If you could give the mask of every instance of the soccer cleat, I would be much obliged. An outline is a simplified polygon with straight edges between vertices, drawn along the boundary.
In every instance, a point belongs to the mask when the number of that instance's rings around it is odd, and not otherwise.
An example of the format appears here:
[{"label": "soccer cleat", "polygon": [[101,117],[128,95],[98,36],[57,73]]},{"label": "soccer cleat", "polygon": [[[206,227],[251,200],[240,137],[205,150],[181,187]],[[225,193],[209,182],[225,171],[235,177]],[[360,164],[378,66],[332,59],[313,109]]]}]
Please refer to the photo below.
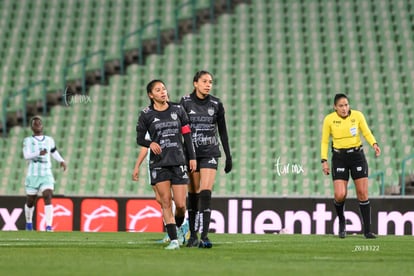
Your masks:
[{"label": "soccer cleat", "polygon": [[166,233],[163,239],[158,240],[157,243],[169,243],[170,241],[170,239],[168,233]]},{"label": "soccer cleat", "polygon": [[25,230],[28,231],[33,231],[33,224],[31,223],[26,223],[26,227]]},{"label": "soccer cleat", "polygon": [[185,240],[189,240],[188,239],[190,235],[189,227],[189,223],[187,219],[186,219],[182,225],[180,226],[182,227],[180,227],[184,235]]},{"label": "soccer cleat", "polygon": [[213,244],[211,242],[208,238],[209,237],[205,237],[207,238],[201,239],[200,240],[198,247],[201,248],[212,248]]},{"label": "soccer cleat", "polygon": [[186,240],[186,236],[189,231],[189,226],[187,220],[186,222],[182,224],[178,229],[177,227],[177,235],[180,246],[181,245],[185,244]]},{"label": "soccer cleat", "polygon": [[376,236],[371,232],[367,232],[369,233],[364,233],[365,238],[368,239],[376,239]]},{"label": "soccer cleat", "polygon": [[189,240],[188,238],[187,245],[185,246],[190,247],[197,247],[199,245],[199,241],[197,237],[198,236],[190,236]]},{"label": "soccer cleat", "polygon": [[53,232],[52,226],[46,226],[45,231],[48,232]]},{"label": "soccer cleat", "polygon": [[181,229],[182,228],[177,228],[177,239],[180,246],[184,244],[185,242],[185,236]]},{"label": "soccer cleat", "polygon": [[338,234],[339,238],[343,239],[344,238],[346,237],[345,222],[346,221],[341,222],[340,220],[339,225],[339,232]]},{"label": "soccer cleat", "polygon": [[180,249],[180,248],[178,240],[172,240],[168,246],[164,248],[167,250],[175,250]]}]

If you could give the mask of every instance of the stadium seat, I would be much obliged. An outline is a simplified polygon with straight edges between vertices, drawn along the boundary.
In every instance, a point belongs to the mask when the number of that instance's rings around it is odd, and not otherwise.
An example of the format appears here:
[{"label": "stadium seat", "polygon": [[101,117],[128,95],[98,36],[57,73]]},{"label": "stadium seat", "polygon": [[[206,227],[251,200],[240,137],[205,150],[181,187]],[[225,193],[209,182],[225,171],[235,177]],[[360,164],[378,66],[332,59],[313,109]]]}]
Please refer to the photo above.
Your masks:
[{"label": "stadium seat", "polygon": [[[173,101],[192,91],[192,77],[197,70],[205,69],[214,73],[216,83],[212,94],[219,96],[225,106],[234,166],[231,174],[223,174],[224,156],[221,160],[214,189],[217,195],[282,196],[332,196],[332,180],[320,172],[319,154],[321,126],[324,116],[332,110],[332,100],[335,93],[342,92],[349,94],[352,108],[362,110],[383,150],[382,158],[374,158],[372,149],[366,144],[366,151],[371,173],[384,172],[385,183],[392,184],[396,182],[401,159],[412,151],[414,133],[406,127],[412,125],[414,113],[409,107],[413,86],[412,73],[413,69],[412,36],[413,13],[407,1],[380,1],[375,4],[368,0],[350,2],[326,1],[259,1],[237,5],[233,12],[219,16],[215,23],[201,26],[197,32],[183,37],[179,43],[166,45],[162,55],[148,55],[144,66],[130,65],[125,75],[110,77],[107,86],[92,86],[89,90],[90,104],[54,107],[46,118],[47,132],[55,137],[70,168],[63,175],[56,165],[57,193],[75,195],[129,196],[134,195],[152,196],[152,189],[146,182],[147,172],[142,168],[139,183],[132,182],[130,177],[139,148],[135,143],[135,126],[140,110],[148,104],[145,86],[150,79],[160,78],[165,81]],[[173,1],[140,1],[140,6],[131,1],[121,1],[115,5],[113,1],[105,0],[98,5],[93,1],[49,1],[43,0],[24,2],[7,0],[2,2],[0,9],[0,36],[2,43],[0,50],[0,95],[10,95],[29,83],[44,79],[50,80],[49,89],[62,89],[62,68],[88,54],[104,48],[107,60],[120,59],[120,37],[153,20],[160,19],[163,31],[174,25],[174,10],[180,4]],[[4,194],[22,194],[21,171],[26,167],[21,157],[9,156],[6,147],[21,153],[21,138],[31,130],[13,128],[1,149],[2,183],[0,190]],[[279,175],[275,166],[278,159],[284,164],[301,165],[305,172]],[[41,96],[40,87],[30,91],[29,101],[37,101]],[[80,77],[81,67],[73,67],[68,78],[75,79]],[[378,180],[370,179],[370,193],[378,194]],[[88,70],[99,68],[100,60],[96,56],[88,64]],[[23,101],[17,97],[10,104],[10,109],[17,110]],[[137,47],[137,38],[131,38],[126,45],[128,49]],[[206,8],[210,1],[197,1],[197,8]],[[179,18],[189,18],[188,7],[183,10]],[[145,36],[149,38],[154,34],[148,31]]]}]

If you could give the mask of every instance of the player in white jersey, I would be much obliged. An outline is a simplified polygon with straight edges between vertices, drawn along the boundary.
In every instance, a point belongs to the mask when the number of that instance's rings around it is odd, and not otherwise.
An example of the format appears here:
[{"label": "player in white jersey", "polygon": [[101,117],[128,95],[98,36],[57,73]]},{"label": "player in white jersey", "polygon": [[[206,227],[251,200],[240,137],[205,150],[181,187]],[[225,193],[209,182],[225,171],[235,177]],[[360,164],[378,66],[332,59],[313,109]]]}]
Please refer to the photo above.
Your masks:
[{"label": "player in white jersey", "polygon": [[25,138],[23,144],[23,151],[24,159],[28,161],[29,164],[25,181],[26,195],[27,193],[25,208],[26,230],[33,230],[33,224],[32,222],[34,210],[34,206],[38,193],[41,192],[43,197],[45,206],[44,208],[46,224],[46,231],[53,231],[52,225],[53,221],[53,212],[52,199],[55,181],[51,170],[52,166],[50,158],[50,155],[59,162],[64,171],[66,170],[66,163],[57,150],[53,138],[43,134],[43,126],[41,118],[38,116],[34,116],[30,121],[32,132],[33,130],[33,135]]}]

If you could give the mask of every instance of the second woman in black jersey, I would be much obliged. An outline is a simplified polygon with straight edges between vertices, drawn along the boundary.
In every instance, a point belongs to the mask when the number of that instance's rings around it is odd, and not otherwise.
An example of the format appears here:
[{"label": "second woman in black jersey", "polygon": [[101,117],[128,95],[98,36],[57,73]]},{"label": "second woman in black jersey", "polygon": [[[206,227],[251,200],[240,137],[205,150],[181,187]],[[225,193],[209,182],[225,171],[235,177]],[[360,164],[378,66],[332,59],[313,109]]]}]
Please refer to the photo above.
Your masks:
[{"label": "second woman in black jersey", "polygon": [[[189,175],[191,180],[189,187],[188,200],[188,207],[189,223],[191,235],[187,245],[189,247],[197,246],[203,248],[211,248],[212,244],[208,237],[211,213],[211,196],[218,166],[219,157],[221,157],[219,146],[218,134],[220,135],[220,139],[226,159],[225,164],[225,173],[231,172],[232,166],[232,159],[229,146],[224,107],[220,99],[210,94],[213,84],[213,75],[206,71],[200,71],[195,74],[193,81],[194,89],[192,93],[181,98],[181,103],[189,117],[193,140],[197,158],[197,170]],[[197,212],[200,216],[200,223],[202,227],[201,239],[198,241],[196,226]]]},{"label": "second woman in black jersey", "polygon": [[[142,110],[138,120],[136,129],[137,133],[137,143],[142,146],[150,148],[150,169],[151,185],[155,186],[160,198],[163,217],[171,242],[165,249],[179,249],[179,244],[177,238],[177,231],[176,227],[180,227],[184,220],[186,208],[186,200],[187,186],[189,182],[189,178],[187,174],[187,163],[189,166],[189,170],[193,172],[196,168],[196,158],[191,136],[191,130],[188,117],[186,113],[180,105],[174,104],[168,102],[167,90],[164,84],[161,80],[153,80],[147,86],[147,93],[151,100],[151,105]],[[172,197],[176,206],[176,211],[175,218],[172,212]],[[148,132],[151,140],[145,140],[145,134]],[[186,149],[187,159],[184,153],[184,146]]]}]

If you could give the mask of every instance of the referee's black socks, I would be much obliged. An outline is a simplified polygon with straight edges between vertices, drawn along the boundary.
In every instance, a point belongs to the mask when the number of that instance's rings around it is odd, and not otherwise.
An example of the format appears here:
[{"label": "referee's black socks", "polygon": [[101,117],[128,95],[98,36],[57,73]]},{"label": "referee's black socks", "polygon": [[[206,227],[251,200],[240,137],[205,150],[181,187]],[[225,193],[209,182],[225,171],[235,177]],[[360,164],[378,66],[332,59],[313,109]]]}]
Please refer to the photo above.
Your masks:
[{"label": "referee's black socks", "polygon": [[202,222],[203,227],[201,236],[201,240],[207,238],[208,233],[209,229],[211,213],[211,196],[212,192],[209,190],[202,190],[200,193],[200,212],[202,215]]},{"label": "referee's black socks", "polygon": [[334,204],[337,214],[338,218],[340,223],[344,223],[345,221],[344,211],[345,207],[345,201],[341,202],[336,202],[338,201],[334,200]]},{"label": "referee's black socks", "polygon": [[367,201],[359,201],[359,205],[361,214],[362,216],[364,228],[364,233],[366,234],[371,232],[370,225],[371,227],[371,209],[369,200],[365,200]]}]

